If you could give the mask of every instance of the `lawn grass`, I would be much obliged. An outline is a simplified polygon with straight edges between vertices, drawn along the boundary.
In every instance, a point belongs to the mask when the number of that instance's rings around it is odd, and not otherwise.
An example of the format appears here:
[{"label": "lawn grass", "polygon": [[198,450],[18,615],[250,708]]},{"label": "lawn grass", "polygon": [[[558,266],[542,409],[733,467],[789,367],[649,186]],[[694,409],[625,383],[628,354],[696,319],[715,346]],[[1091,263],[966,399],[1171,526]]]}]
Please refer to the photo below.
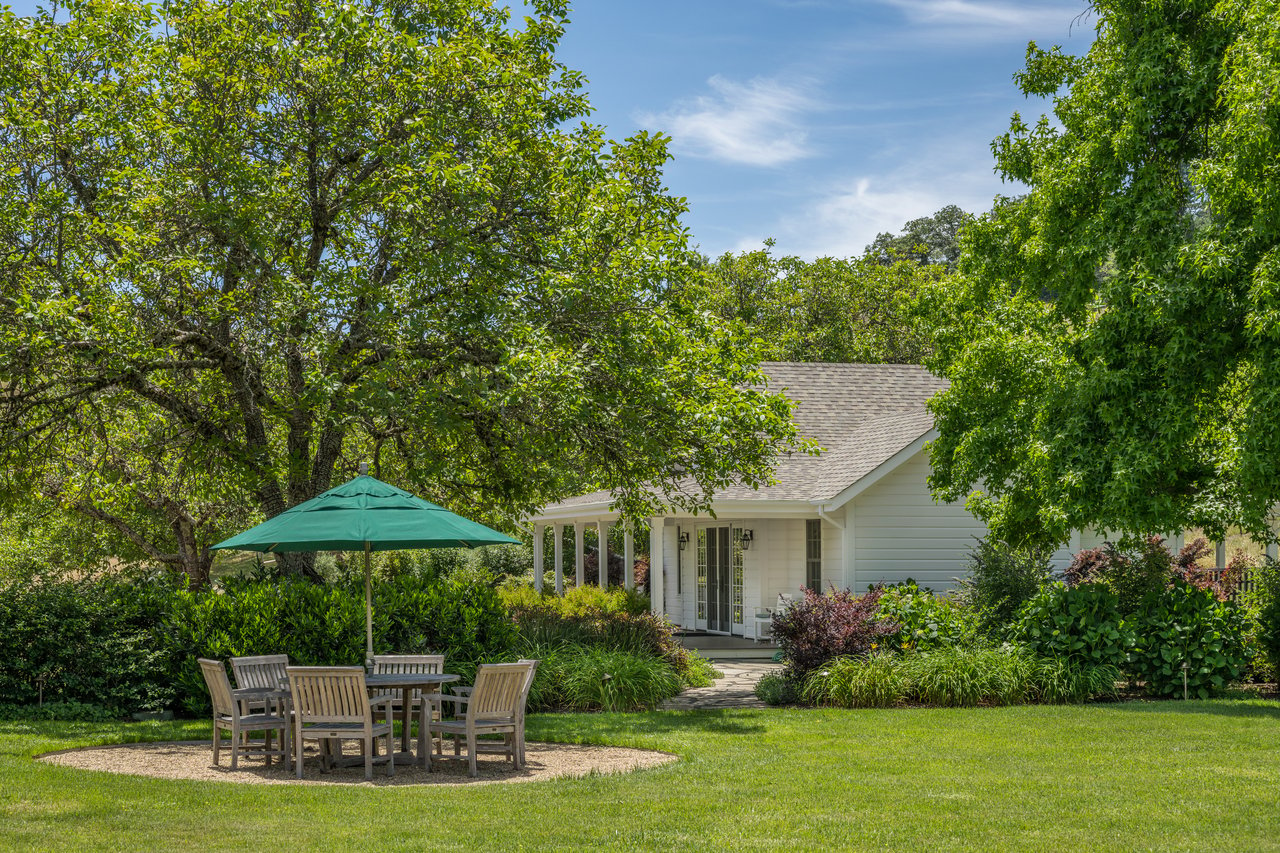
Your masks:
[{"label": "lawn grass", "polygon": [[614,848],[743,850],[841,848],[868,849],[1157,849],[1280,850],[1280,703],[1254,700],[1086,706],[916,710],[779,710],[535,716],[528,721],[532,738],[664,748],[683,757],[674,765],[620,776],[463,788],[283,787],[164,781],[79,771],[32,762],[33,753],[94,743],[208,737],[208,726],[198,723],[136,724],[0,723],[0,846],[18,849],[447,849],[476,850]]}]

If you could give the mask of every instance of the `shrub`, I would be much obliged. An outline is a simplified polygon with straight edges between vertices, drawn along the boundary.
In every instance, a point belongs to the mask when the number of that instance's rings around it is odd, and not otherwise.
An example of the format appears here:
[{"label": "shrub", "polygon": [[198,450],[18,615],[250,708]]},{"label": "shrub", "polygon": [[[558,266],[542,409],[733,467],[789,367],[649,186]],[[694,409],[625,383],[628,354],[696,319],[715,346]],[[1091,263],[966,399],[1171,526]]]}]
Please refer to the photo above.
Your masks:
[{"label": "shrub", "polygon": [[120,716],[139,710],[151,711],[169,707],[174,699],[173,675],[179,660],[167,642],[162,625],[177,580],[165,575],[151,577],[140,574],[71,576],[43,570],[27,571],[0,578],[0,704],[30,706],[51,702],[92,704]]},{"label": "shrub", "polygon": [[1280,679],[1280,563],[1268,559],[1255,570],[1256,589],[1251,595],[1251,603],[1256,613],[1256,632],[1257,642],[1268,662],[1272,677]]},{"label": "shrub", "polygon": [[799,681],[828,661],[838,657],[867,655],[882,645],[887,637],[895,633],[901,626],[880,616],[881,588],[874,588],[863,596],[856,596],[847,590],[832,590],[824,594],[805,588],[803,598],[772,618],[772,632],[792,677]]},{"label": "shrub", "polygon": [[1097,666],[1077,661],[1039,657],[1022,648],[1007,646],[996,648],[945,648],[905,654],[879,654],[864,658],[841,658],[809,676],[805,683],[804,697],[813,704],[847,707],[890,707],[907,703],[946,707],[1007,704],[1084,702],[1096,697],[1114,697],[1120,672],[1112,665]]},{"label": "shrub", "polygon": [[553,646],[534,646],[526,649],[526,655],[541,660],[530,694],[530,709],[538,710],[593,711],[630,711],[650,709],[679,692],[684,687],[680,677],[666,662],[652,656],[562,642]]},{"label": "shrub", "polygon": [[974,645],[978,636],[978,621],[972,609],[947,598],[934,595],[932,591],[909,580],[903,584],[886,587],[880,600],[879,612],[881,617],[900,626],[894,634],[886,635],[884,645],[900,650],[923,650],[935,648]]},{"label": "shrub", "polygon": [[688,656],[688,669],[680,674],[684,687],[688,688],[705,687],[711,686],[716,679],[723,677],[723,673],[715,668],[712,662],[691,651]]},{"label": "shrub", "polygon": [[1120,611],[1127,616],[1138,611],[1147,595],[1164,590],[1178,578],[1197,588],[1209,590],[1222,601],[1229,598],[1246,571],[1253,567],[1253,560],[1239,552],[1221,574],[1199,568],[1198,561],[1212,550],[1206,538],[1198,538],[1187,544],[1176,554],[1171,553],[1161,536],[1149,536],[1135,545],[1121,547],[1109,542],[1098,548],[1084,550],[1076,554],[1064,575],[1064,581],[1070,586],[1093,583],[1106,586],[1117,595]]},{"label": "shrub", "polygon": [[764,703],[771,706],[794,704],[798,698],[793,682],[782,673],[772,672],[764,675],[757,682],[754,688],[755,695]]},{"label": "shrub", "polygon": [[668,620],[649,612],[646,598],[636,593],[619,590],[605,591],[591,586],[570,590],[564,597],[524,590],[507,590],[503,595],[520,636],[526,644],[542,647],[553,647],[566,643],[651,656],[663,660],[682,677],[689,677],[691,655],[676,640],[673,626]]},{"label": "shrub", "polygon": [[[221,659],[242,655],[288,654],[292,662],[302,665],[351,665],[365,660],[365,611],[362,585],[319,585],[299,579],[265,581],[233,579],[214,589],[176,592],[166,631],[184,660],[177,680],[185,711],[200,716],[209,710],[207,690],[195,659],[202,657]],[[490,579],[460,572],[440,579],[407,574],[374,585],[374,649],[407,653],[447,653],[451,667],[454,661],[476,661],[514,648],[517,635]]]},{"label": "shrub", "polygon": [[1247,662],[1243,641],[1244,620],[1235,604],[1219,601],[1211,590],[1199,588],[1179,577],[1170,587],[1152,592],[1145,599],[1136,620],[1138,642],[1132,657],[1132,672],[1156,696],[1181,696],[1183,691],[1183,662],[1189,664],[1185,674],[1189,694],[1203,698],[1220,693],[1241,676]]},{"label": "shrub", "polygon": [[961,580],[957,597],[958,601],[971,607],[978,615],[982,629],[991,634],[999,634],[1005,631],[1025,602],[1035,596],[1049,581],[1052,575],[1048,550],[1039,549],[1015,548],[1000,540],[980,539],[970,555],[967,564],[968,576]]},{"label": "shrub", "polygon": [[1132,628],[1119,613],[1117,596],[1108,588],[1099,584],[1087,583],[1072,587],[1055,582],[1045,588],[1024,605],[1011,632],[1011,639],[1025,645],[1038,656],[1065,659],[1097,666],[1108,665],[1123,668],[1134,642]]}]

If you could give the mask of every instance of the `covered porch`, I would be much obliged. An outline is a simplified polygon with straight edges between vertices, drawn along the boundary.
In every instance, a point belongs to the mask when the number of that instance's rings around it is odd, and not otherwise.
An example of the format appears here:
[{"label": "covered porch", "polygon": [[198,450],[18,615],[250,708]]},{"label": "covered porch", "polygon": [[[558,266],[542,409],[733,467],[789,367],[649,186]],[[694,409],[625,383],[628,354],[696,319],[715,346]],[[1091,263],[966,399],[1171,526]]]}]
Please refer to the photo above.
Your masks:
[{"label": "covered porch", "polygon": [[[749,641],[768,641],[771,613],[781,596],[798,597],[805,586],[846,585],[843,559],[845,531],[835,518],[826,518],[808,501],[754,501],[716,501],[715,516],[684,514],[649,518],[638,535],[647,539],[651,609],[694,636],[737,638]],[[535,588],[542,590],[550,567],[555,594],[564,594],[567,572],[572,571],[573,585],[587,585],[586,561],[594,543],[601,565],[606,565],[611,546],[617,548],[621,539],[624,587],[634,589],[635,532],[610,509],[607,495],[590,501],[591,495],[548,507],[532,519]],[[603,571],[594,580],[603,586],[607,583]],[[621,524],[622,537],[612,531]]]}]

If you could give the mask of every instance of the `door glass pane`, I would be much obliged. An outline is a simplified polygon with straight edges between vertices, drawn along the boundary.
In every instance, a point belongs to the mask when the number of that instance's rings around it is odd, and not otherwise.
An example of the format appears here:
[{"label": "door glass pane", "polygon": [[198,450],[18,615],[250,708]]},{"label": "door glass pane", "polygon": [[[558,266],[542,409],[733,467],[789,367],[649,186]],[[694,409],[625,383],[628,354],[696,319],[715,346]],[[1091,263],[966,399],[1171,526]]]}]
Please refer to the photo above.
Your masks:
[{"label": "door glass pane", "polygon": [[730,597],[730,551],[729,528],[720,528],[718,537],[719,553],[718,567],[719,630],[727,631],[731,628]]},{"label": "door glass pane", "polygon": [[743,562],[743,548],[742,529],[734,527],[732,533],[731,574],[732,592],[733,622],[738,625],[743,624],[743,579],[744,575]]},{"label": "door glass pane", "polygon": [[697,547],[697,578],[696,582],[697,610],[697,619],[703,621],[707,620],[707,593],[708,559],[707,529],[701,528],[696,531]]}]

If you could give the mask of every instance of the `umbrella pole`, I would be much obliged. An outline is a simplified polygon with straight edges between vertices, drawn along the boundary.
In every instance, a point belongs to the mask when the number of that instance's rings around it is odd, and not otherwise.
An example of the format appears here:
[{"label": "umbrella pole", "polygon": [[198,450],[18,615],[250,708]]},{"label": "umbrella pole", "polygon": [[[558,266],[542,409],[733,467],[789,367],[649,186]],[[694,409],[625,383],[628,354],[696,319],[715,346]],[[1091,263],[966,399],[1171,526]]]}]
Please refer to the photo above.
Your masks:
[{"label": "umbrella pole", "polygon": [[366,663],[372,665],[373,655],[371,572],[371,564],[370,559],[371,543],[367,540],[364,544],[364,575],[365,585],[366,623],[367,652]]}]

